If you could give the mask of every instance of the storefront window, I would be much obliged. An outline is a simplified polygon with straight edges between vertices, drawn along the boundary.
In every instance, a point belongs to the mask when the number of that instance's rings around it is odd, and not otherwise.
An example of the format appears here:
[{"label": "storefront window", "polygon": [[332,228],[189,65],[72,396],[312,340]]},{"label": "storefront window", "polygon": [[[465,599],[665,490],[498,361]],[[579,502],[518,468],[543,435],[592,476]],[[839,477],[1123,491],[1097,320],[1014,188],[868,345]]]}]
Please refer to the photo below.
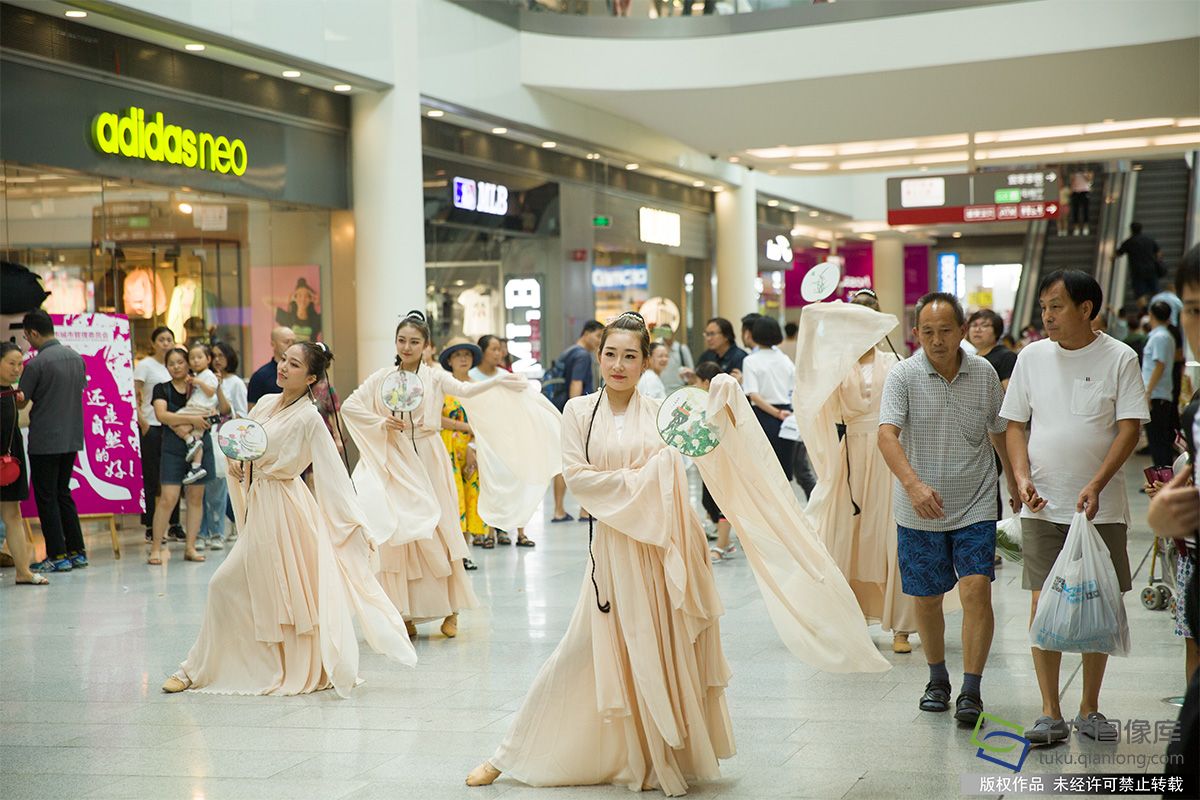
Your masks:
[{"label": "storefront window", "polygon": [[294,328],[298,339],[325,339],[329,325],[322,317],[322,287],[329,285],[330,252],[329,211],[192,191],[186,187],[159,187],[53,169],[4,164],[3,228],[0,232],[0,252],[4,260],[25,266],[37,274],[50,295],[42,306],[53,314],[96,312],[123,314],[130,318],[135,358],[148,352],[151,330],[161,325],[172,329],[177,342],[222,340],[232,345],[242,358],[244,375],[270,358],[270,329],[279,324]]}]

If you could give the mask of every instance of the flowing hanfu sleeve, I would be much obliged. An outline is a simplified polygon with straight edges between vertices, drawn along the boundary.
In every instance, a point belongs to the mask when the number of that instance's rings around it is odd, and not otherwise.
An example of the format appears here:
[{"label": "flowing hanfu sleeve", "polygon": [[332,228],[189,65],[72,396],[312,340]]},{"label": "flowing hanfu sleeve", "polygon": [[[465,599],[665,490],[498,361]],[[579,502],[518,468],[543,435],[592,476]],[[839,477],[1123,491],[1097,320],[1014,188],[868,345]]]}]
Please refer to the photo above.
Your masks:
[{"label": "flowing hanfu sleeve", "polygon": [[402,617],[381,587],[371,569],[368,527],[352,483],[319,414],[313,409],[301,418],[311,449],[314,495],[320,515],[314,522],[318,530],[319,614],[322,660],[338,695],[347,696],[358,681],[359,652],[353,617],[358,619],[364,637],[374,650],[402,664],[415,665],[417,657],[405,629]]},{"label": "flowing hanfu sleeve", "polygon": [[504,530],[514,530],[525,527],[536,512],[553,477],[561,472],[561,416],[556,408],[531,385],[526,384],[522,391],[495,391],[473,397],[460,397],[475,435],[480,479],[478,514],[487,525]]},{"label": "flowing hanfu sleeve", "polygon": [[791,652],[804,662],[829,672],[879,672],[891,669],[870,638],[857,601],[846,580],[809,523],[735,379],[720,374],[711,383],[707,417],[718,427],[720,446],[695,461],[713,497],[736,529],[777,633]]},{"label": "flowing hanfu sleeve", "polygon": [[[399,545],[433,536],[440,514],[429,478],[417,461],[408,440],[391,434],[379,409],[381,382],[393,368],[385,368],[374,373],[343,402],[341,412],[343,422],[359,450],[360,458],[353,474],[353,482],[361,494],[370,537],[378,544],[387,543]],[[408,448],[404,455],[414,456],[410,459],[391,451],[398,446]],[[407,491],[399,492],[387,488],[397,484]]]},{"label": "flowing hanfu sleeve", "polygon": [[588,420],[592,412],[592,404],[575,402],[563,415],[562,454],[562,473],[568,487],[583,508],[599,521],[638,541],[660,547],[666,547],[679,521],[674,518],[673,491],[676,485],[676,467],[681,466],[678,453],[665,447],[649,457],[645,464],[639,467],[601,468],[589,462],[585,455]]}]

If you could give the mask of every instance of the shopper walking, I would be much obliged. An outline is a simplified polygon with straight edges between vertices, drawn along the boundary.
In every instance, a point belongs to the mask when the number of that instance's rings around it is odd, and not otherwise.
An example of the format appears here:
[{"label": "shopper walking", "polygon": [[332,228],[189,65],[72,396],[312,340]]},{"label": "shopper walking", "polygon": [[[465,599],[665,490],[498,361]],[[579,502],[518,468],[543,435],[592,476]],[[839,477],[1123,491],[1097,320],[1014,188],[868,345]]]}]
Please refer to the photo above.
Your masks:
[{"label": "shopper walking", "polygon": [[19,346],[12,342],[0,342],[0,459],[6,460],[5,471],[13,470],[16,474],[5,474],[10,481],[0,486],[0,515],[6,530],[6,535],[16,572],[15,580],[17,584],[32,585],[45,585],[49,580],[42,575],[31,571],[30,566],[34,557],[22,521],[20,503],[29,497],[29,481],[23,439],[19,429],[18,408],[24,401],[24,395],[17,387],[23,365],[23,355]]},{"label": "shopper walking", "polygon": [[[441,439],[449,455],[458,502],[459,528],[466,544],[493,549],[496,543],[478,514],[479,484],[478,464],[473,434],[466,411],[460,401],[448,393],[444,400],[441,417]],[[460,337],[449,340],[438,359],[442,367],[457,380],[470,383],[470,372],[479,365],[482,354],[479,347]],[[477,567],[472,560],[468,557],[463,564],[468,571]]]},{"label": "shopper walking", "polygon": [[1174,444],[1178,428],[1178,413],[1173,386],[1172,373],[1176,358],[1176,345],[1170,329],[1171,308],[1167,303],[1161,301],[1150,304],[1149,311],[1151,330],[1144,347],[1141,371],[1146,393],[1149,399],[1149,420],[1146,431],[1152,463],[1157,466],[1171,466],[1175,456]]},{"label": "shopper walking", "polygon": [[296,341],[296,334],[289,328],[280,326],[273,329],[270,335],[272,354],[271,360],[257,369],[251,377],[248,386],[248,406],[252,409],[257,402],[265,395],[278,393],[280,389],[277,380],[277,371],[285,353]]},{"label": "shopper walking", "polygon": [[25,365],[20,384],[25,403],[31,403],[28,450],[31,481],[46,549],[46,558],[31,568],[39,572],[68,571],[89,566],[77,510],[71,495],[70,484],[78,452],[83,449],[83,393],[86,386],[85,366],[81,357],[74,351],[60,344],[54,336],[54,326],[48,313],[40,309],[24,315],[23,325],[25,340],[39,353]]},{"label": "shopper walking", "polygon": [[896,480],[893,497],[898,539],[898,558],[904,594],[915,597],[919,633],[929,668],[929,679],[918,705],[922,711],[943,712],[950,708],[951,686],[945,659],[943,598],[957,585],[963,608],[962,641],[964,674],[953,717],[964,725],[974,726],[983,710],[981,681],[995,626],[990,594],[994,571],[996,516],[994,489],[997,478],[992,449],[1007,466],[1000,409],[1003,395],[996,373],[985,360],[960,350],[966,320],[956,297],[943,293],[925,294],[916,304],[913,336],[921,343],[921,352],[893,366],[884,385],[879,417],[879,448]]},{"label": "shopper walking", "polygon": [[[239,461],[228,462],[229,482],[242,540],[217,569],[209,585],[200,633],[179,670],[162,685],[164,693],[192,690],[216,694],[295,695],[331,688],[346,697],[359,679],[359,652],[354,617],[373,650],[411,667],[417,660],[400,616],[370,571],[368,555],[374,544],[352,484],[307,390],[324,376],[329,360],[329,350],[319,343],[306,342],[288,347],[278,365],[279,394],[264,396],[249,415],[266,429],[266,453],[244,469]],[[316,475],[313,492],[300,476],[311,465]]]},{"label": "shopper walking", "polygon": [[[1122,467],[1136,445],[1141,423],[1148,419],[1144,387],[1134,353],[1122,343],[1091,329],[1091,321],[1103,305],[1101,287],[1092,275],[1076,270],[1057,270],[1045,276],[1038,285],[1038,296],[1047,339],[1026,345],[1019,356],[1001,413],[1008,422],[1006,436],[1022,508],[1023,588],[1031,591],[1031,620],[1036,611],[1041,590],[1065,542],[1067,531],[1076,512],[1085,512],[1106,544],[1122,593],[1132,588],[1126,533],[1130,519]],[[1042,714],[1024,735],[1033,743],[1047,744],[1067,739],[1071,733],[1060,706],[1059,678],[1062,653],[1032,647],[1032,656],[1042,699]],[[1116,729],[1099,710],[1099,696],[1108,654],[1086,653],[1082,655],[1083,681],[1079,712],[1073,723],[1081,736],[1115,742]]]},{"label": "shopper walking", "polygon": [[742,386],[788,480],[793,479],[793,442],[779,436],[781,423],[792,414],[791,393],[795,383],[795,366],[779,349],[778,345],[782,340],[782,332],[776,320],[766,317],[759,317],[753,321],[751,332],[755,348],[744,360],[742,370]]},{"label": "shopper walking", "polygon": [[[161,424],[155,415],[152,402],[153,391],[156,386],[171,379],[165,365],[165,356],[175,345],[174,335],[169,327],[159,326],[152,331],[150,338],[152,349],[149,354],[137,362],[134,369],[134,378],[141,451],[145,511],[141,516],[147,543],[152,541],[155,510],[160,488],[159,472],[163,430]],[[179,524],[178,507],[169,520],[168,536],[183,540],[184,534]]]}]

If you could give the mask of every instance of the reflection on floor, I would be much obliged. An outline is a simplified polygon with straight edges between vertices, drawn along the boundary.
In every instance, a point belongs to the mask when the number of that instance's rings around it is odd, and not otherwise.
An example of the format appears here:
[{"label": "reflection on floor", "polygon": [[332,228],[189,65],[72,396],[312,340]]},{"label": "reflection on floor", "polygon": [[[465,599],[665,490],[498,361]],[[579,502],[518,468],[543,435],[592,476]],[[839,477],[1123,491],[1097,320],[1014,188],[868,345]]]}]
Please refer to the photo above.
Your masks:
[{"label": "reflection on floor", "polygon": [[[0,765],[0,795],[6,798],[183,798],[269,800],[276,798],[525,798],[628,797],[623,787],[532,789],[502,778],[494,787],[466,791],[462,778],[496,746],[539,666],[557,643],[578,596],[586,561],[586,528],[580,523],[549,526],[543,518],[528,531],[537,548],[474,549],[476,589],[487,608],[463,614],[457,640],[444,640],[433,626],[422,626],[417,669],[396,668],[364,648],[362,686],[346,701],[329,692],[292,699],[162,695],[158,686],[175,668],[198,632],[207,582],[224,554],[211,552],[207,564],[185,563],[178,551],[166,567],[149,568],[141,557],[140,528],[125,531],[126,558],[114,563],[103,530],[90,537],[93,567],[77,573],[53,576],[49,589],[12,585],[12,569],[4,570],[0,596]],[[981,760],[949,716],[921,713],[916,704],[927,676],[919,640],[912,655],[892,655],[889,637],[875,628],[872,634],[895,668],[888,673],[858,676],[821,674],[790,657],[774,634],[743,556],[714,567],[727,609],[722,638],[734,673],[728,695],[739,755],[724,763],[722,780],[692,787],[693,797],[959,798],[962,774],[1012,775]],[[1101,709],[1113,718],[1148,720],[1151,732],[1147,743],[1102,745],[1072,738],[1069,744],[1032,751],[1021,774],[1076,772],[1161,772],[1155,722],[1178,716],[1161,698],[1182,693],[1183,649],[1168,612],[1144,610],[1137,597],[1149,572],[1145,497],[1134,492],[1130,559],[1139,571],[1127,605],[1132,627],[1134,655],[1110,661]],[[994,584],[997,633],[982,688],[987,711],[1022,725],[1038,717],[1040,704],[1027,644],[1028,593],[1020,589],[1020,569],[1006,563]],[[1073,715],[1081,684],[1078,656],[1065,656],[1063,674],[1063,709]],[[948,625],[948,664],[956,687],[962,675],[957,616]],[[1126,762],[1088,767],[1079,758],[1116,753]],[[1137,463],[1127,468],[1130,486],[1140,485]]]}]

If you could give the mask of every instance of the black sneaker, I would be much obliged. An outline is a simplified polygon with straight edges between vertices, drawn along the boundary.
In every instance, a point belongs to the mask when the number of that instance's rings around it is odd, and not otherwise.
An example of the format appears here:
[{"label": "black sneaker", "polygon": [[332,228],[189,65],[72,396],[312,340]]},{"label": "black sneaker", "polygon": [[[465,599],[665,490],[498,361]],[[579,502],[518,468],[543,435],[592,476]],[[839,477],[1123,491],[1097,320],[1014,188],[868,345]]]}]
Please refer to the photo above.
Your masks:
[{"label": "black sneaker", "polygon": [[148,544],[153,542],[153,532],[152,528],[145,528],[145,540]]},{"label": "black sneaker", "polygon": [[186,533],[181,525],[172,525],[169,529],[166,537],[168,540],[179,541],[186,541]]}]

